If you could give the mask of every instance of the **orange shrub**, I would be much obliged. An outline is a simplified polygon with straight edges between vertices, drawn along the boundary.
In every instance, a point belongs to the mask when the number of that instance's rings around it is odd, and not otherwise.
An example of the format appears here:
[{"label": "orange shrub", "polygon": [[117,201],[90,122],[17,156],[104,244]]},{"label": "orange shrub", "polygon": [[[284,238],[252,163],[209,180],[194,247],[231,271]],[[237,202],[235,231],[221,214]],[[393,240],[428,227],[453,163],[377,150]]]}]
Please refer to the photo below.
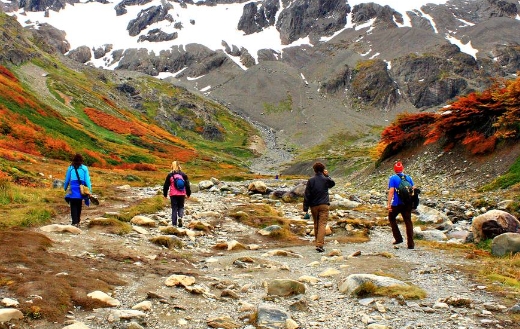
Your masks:
[{"label": "orange shrub", "polygon": [[494,151],[496,145],[497,139],[495,136],[486,137],[484,134],[477,132],[471,132],[463,139],[462,144],[466,146],[469,151],[474,155],[482,154],[486,154]]},{"label": "orange shrub", "polygon": [[126,121],[108,114],[96,109],[87,107],[83,110],[91,120],[96,124],[101,127],[119,134],[131,134],[137,136],[142,136],[146,134],[146,130],[134,122],[130,121]]},{"label": "orange shrub", "polygon": [[149,164],[138,163],[136,164],[122,164],[115,167],[118,169],[132,170],[141,171],[157,171],[157,170],[156,166]]}]

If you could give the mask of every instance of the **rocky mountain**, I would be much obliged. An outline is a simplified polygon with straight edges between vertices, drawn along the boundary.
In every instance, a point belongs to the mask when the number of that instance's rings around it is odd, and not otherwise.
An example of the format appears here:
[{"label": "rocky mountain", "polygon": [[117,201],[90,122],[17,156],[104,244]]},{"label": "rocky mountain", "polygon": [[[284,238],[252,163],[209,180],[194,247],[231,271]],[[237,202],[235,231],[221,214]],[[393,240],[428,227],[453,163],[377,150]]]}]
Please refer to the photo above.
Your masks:
[{"label": "rocky mountain", "polygon": [[368,127],[384,126],[400,112],[435,111],[460,95],[486,88],[495,77],[513,77],[520,68],[519,0],[485,0],[415,1],[411,4],[378,1],[298,0],[232,1],[125,1],[114,3],[104,1],[83,3],[75,1],[12,0],[0,3],[3,10],[16,17],[21,24],[50,42],[56,51],[84,64],[112,70],[131,70],[149,74],[207,96],[272,132],[274,143],[284,151],[300,150],[323,142],[344,130],[354,134],[365,134]]}]

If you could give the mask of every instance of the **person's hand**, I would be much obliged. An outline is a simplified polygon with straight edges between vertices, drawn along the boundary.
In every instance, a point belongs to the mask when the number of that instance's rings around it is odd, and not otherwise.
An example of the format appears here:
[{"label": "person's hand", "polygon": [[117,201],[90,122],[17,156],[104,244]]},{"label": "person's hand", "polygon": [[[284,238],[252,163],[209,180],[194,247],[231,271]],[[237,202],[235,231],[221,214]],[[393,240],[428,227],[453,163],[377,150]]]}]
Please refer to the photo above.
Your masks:
[{"label": "person's hand", "polygon": [[328,171],[326,168],[323,172],[324,175],[327,176],[328,176]]}]

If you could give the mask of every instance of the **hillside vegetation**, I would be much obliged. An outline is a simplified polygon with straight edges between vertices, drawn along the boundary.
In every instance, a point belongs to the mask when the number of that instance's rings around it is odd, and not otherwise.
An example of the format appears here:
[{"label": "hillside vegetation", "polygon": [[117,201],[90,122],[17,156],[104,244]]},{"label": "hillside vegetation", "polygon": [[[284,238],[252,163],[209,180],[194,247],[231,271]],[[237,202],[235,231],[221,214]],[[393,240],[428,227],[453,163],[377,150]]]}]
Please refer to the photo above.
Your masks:
[{"label": "hillside vegetation", "polygon": [[110,72],[75,64],[57,54],[50,52],[43,41],[22,30],[13,18],[1,13],[0,20],[3,33],[2,40],[10,45],[0,50],[0,150],[0,172],[18,182],[34,180],[24,178],[22,173],[13,169],[12,161],[27,160],[32,157],[68,161],[77,152],[83,154],[87,165],[100,168],[128,169],[143,171],[155,171],[166,166],[174,159],[209,175],[211,170],[247,173],[247,162],[254,156],[248,148],[249,140],[257,132],[248,122],[233,115],[221,105],[204,99],[185,90],[145,75],[128,72]]}]

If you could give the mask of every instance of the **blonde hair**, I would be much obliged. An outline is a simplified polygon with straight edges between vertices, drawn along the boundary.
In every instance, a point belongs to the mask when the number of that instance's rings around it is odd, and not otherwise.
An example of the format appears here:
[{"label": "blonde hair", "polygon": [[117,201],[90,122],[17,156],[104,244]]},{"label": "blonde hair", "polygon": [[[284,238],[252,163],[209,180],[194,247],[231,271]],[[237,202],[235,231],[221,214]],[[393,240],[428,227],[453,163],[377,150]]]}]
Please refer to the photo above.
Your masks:
[{"label": "blonde hair", "polygon": [[178,171],[182,171],[182,169],[178,161],[173,161],[171,164],[171,171],[173,172]]}]

